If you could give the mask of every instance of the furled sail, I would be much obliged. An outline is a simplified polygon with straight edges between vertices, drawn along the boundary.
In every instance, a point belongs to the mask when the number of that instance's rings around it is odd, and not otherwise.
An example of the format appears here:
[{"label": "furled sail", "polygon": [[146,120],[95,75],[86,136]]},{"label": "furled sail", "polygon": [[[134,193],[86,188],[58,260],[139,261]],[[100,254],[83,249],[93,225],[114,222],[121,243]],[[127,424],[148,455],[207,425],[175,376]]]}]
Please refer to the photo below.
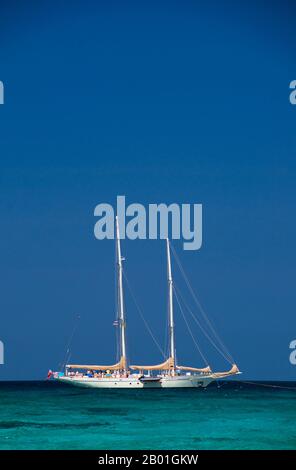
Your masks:
[{"label": "furled sail", "polygon": [[231,369],[229,371],[223,372],[217,372],[213,373],[213,376],[215,376],[215,378],[220,378],[233,375],[239,374],[240,372],[236,364],[233,364]]},{"label": "furled sail", "polygon": [[186,371],[198,372],[203,373],[210,373],[212,372],[210,367],[208,366],[204,368],[187,367],[183,366],[176,366],[176,369]]},{"label": "furled sail", "polygon": [[135,370],[170,370],[174,368],[174,361],[172,357],[170,357],[164,362],[160,364],[156,365],[148,366],[150,365],[144,366],[134,365],[130,366],[130,369]]},{"label": "furled sail", "polygon": [[65,367],[73,369],[90,370],[122,370],[126,369],[126,359],[123,355],[120,360],[117,364],[111,365],[84,365],[70,364]]}]

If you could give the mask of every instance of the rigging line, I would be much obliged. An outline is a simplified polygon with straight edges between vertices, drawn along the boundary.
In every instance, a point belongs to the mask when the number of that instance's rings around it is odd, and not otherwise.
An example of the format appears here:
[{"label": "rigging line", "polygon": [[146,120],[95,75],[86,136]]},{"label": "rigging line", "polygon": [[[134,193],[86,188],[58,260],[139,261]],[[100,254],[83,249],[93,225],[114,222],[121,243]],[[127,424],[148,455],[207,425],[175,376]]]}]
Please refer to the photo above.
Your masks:
[{"label": "rigging line", "polygon": [[163,345],[164,343],[164,350],[167,358],[168,356],[169,358],[169,351],[168,338],[169,334],[168,332],[169,328],[168,311],[168,295],[170,294],[167,294],[167,312],[165,326],[165,333],[164,340]]},{"label": "rigging line", "polygon": [[186,274],[179,258],[173,246],[172,249],[175,258],[177,262],[179,268],[187,286],[194,300],[201,312],[212,333],[216,339],[220,344],[221,348],[223,349],[226,356],[228,356],[229,362],[234,362],[232,356],[219,336],[213,325],[207,315],[205,311],[197,297],[194,291]]},{"label": "rigging line", "polygon": [[76,315],[75,318],[74,326],[72,330],[71,334],[66,345],[64,357],[63,361],[58,365],[62,367],[61,368],[62,370],[65,366],[71,355],[70,350],[71,345],[78,326],[78,323],[80,319],[80,315]]},{"label": "rigging line", "polygon": [[176,283],[173,285],[176,287],[174,288],[178,290],[178,293],[182,300],[184,305],[185,306],[195,322],[199,327],[203,333],[205,335],[212,345],[225,360],[231,364],[233,363],[225,354],[213,340],[209,335],[205,329],[203,327],[197,318],[191,310],[185,301],[179,290],[176,285]]},{"label": "rigging line", "polygon": [[232,356],[229,351],[216,331],[212,323],[208,317],[205,311],[197,297],[193,289],[185,272],[177,254],[173,246],[171,244],[172,251],[175,258],[177,262],[179,268],[182,274],[188,288],[193,298],[200,310],[204,318],[216,339],[220,344],[220,345],[224,351],[225,354],[229,357],[229,361],[233,363],[234,361]]},{"label": "rigging line", "polygon": [[275,388],[281,389],[294,390],[296,391],[296,387],[291,387],[278,385],[266,384],[254,382],[247,381],[243,381],[238,380],[233,382],[237,382],[239,384],[241,383],[248,384],[256,386],[260,386],[264,387]]},{"label": "rigging line", "polygon": [[217,351],[225,360],[231,364],[232,364],[232,361],[226,356],[224,352],[213,340],[208,333],[204,328],[198,319],[194,314],[190,308],[185,301],[175,283],[175,287],[178,291],[178,293],[182,300],[184,305],[185,306],[195,322],[212,345]]},{"label": "rigging line", "polygon": [[164,352],[160,346],[152,331],[147,322],[139,306],[132,290],[129,282],[126,275],[125,271],[123,269],[123,275],[125,279],[129,290],[137,310],[140,315],[145,326],[150,335],[158,349],[164,358],[166,358],[166,356]]},{"label": "rigging line", "polygon": [[175,297],[177,301],[179,307],[185,323],[187,327],[189,333],[191,337],[193,342],[195,345],[205,364],[205,365],[209,366],[209,362],[206,357],[202,352],[197,342],[196,341],[188,323],[187,319],[186,319],[185,315],[178,298],[177,293],[174,287],[173,288],[175,295]]}]

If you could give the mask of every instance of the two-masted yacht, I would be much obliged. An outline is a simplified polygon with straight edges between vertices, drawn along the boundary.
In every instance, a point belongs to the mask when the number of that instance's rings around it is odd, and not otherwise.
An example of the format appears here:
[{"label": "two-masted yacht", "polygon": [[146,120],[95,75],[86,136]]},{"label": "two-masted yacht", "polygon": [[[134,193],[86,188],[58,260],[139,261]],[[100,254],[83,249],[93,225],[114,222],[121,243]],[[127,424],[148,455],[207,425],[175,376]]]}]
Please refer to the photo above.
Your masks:
[{"label": "two-masted yacht", "polygon": [[166,240],[167,262],[168,304],[168,314],[169,354],[162,363],[155,365],[133,365],[128,363],[126,349],[126,317],[124,304],[123,281],[123,272],[120,236],[118,219],[116,216],[116,236],[117,280],[118,317],[115,323],[119,330],[119,349],[120,357],[118,362],[112,365],[82,364],[66,364],[63,372],[52,373],[53,377],[61,382],[81,387],[104,388],[174,388],[205,387],[215,380],[231,376],[240,373],[237,366],[233,363],[229,372],[213,372],[208,365],[202,368],[183,366],[178,365],[176,358],[173,295],[173,283],[171,263],[171,249],[169,239]]}]

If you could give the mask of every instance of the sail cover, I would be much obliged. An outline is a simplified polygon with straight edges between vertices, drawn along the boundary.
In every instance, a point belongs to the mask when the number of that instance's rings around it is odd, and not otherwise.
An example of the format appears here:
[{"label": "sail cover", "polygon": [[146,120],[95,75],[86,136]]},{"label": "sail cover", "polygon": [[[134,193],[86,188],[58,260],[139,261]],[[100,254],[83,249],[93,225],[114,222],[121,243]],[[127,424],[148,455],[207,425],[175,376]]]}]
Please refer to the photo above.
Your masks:
[{"label": "sail cover", "polygon": [[217,378],[224,377],[237,374],[240,373],[240,372],[236,364],[233,364],[231,369],[229,371],[225,372],[217,372],[213,373],[213,377],[214,376]]},{"label": "sail cover", "polygon": [[113,365],[84,365],[70,364],[65,367],[73,369],[90,370],[121,370],[126,369],[126,357],[122,356],[119,362]]},{"label": "sail cover", "polygon": [[176,369],[186,371],[198,372],[205,373],[211,373],[211,368],[208,366],[204,368],[187,367],[183,366],[176,366]]},{"label": "sail cover", "polygon": [[149,365],[145,366],[133,365],[130,366],[130,369],[135,370],[169,370],[174,369],[174,361],[172,357],[170,357],[164,362],[160,364],[156,365]]}]

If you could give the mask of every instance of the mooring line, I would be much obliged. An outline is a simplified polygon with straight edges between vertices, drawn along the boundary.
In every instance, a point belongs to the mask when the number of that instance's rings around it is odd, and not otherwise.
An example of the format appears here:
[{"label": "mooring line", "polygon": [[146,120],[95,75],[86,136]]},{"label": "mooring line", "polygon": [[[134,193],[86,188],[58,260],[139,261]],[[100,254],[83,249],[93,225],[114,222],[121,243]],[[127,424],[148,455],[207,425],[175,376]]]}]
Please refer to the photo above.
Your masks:
[{"label": "mooring line", "polygon": [[266,384],[256,382],[244,381],[233,381],[239,384],[248,384],[252,385],[265,387],[272,388],[277,388],[281,389],[294,390],[296,391],[296,387],[291,387],[278,385]]}]

